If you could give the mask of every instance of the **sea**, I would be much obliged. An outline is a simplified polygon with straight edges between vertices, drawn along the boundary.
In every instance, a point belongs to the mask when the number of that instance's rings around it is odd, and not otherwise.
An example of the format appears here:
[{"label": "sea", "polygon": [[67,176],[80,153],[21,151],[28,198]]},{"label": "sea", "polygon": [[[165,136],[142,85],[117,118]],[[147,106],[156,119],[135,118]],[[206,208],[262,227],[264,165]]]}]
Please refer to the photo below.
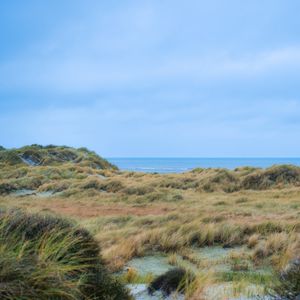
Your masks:
[{"label": "sea", "polygon": [[197,168],[222,168],[233,169],[246,166],[264,168],[270,167],[274,165],[289,164],[300,166],[300,158],[218,158],[170,158],[166,157],[162,158],[153,157],[137,158],[132,157],[128,158],[124,157],[113,158],[108,158],[109,161],[115,165],[121,170],[152,173],[178,173],[185,172]]}]

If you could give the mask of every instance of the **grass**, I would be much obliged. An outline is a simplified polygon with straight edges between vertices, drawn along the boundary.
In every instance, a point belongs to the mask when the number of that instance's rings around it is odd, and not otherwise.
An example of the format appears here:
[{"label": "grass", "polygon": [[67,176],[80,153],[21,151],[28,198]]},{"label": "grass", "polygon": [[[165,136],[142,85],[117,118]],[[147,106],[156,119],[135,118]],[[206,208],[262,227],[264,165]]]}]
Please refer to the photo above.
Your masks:
[{"label": "grass", "polygon": [[83,299],[129,299],[126,290],[114,279],[107,272],[99,255],[99,247],[87,231],[76,227],[64,220],[48,216],[34,215],[25,214],[19,211],[1,212],[0,221],[0,299],[72,299],[76,300]]},{"label": "grass", "polygon": [[31,165],[45,166],[60,165],[66,163],[71,163],[85,167],[89,167],[97,169],[118,169],[106,160],[100,157],[94,152],[87,150],[89,149],[83,148],[75,149],[70,147],[62,146],[55,146],[51,145],[47,146],[35,145],[30,146],[26,146],[18,149],[7,149],[1,148],[0,155],[0,163],[2,167],[4,166],[27,165],[27,164]]},{"label": "grass", "polygon": [[133,268],[129,268],[125,273],[120,276],[119,275],[119,280],[125,284],[134,284],[145,283],[150,284],[154,279],[154,278],[153,274],[149,273],[144,276],[142,276]]},{"label": "grass", "polygon": [[[101,252],[106,266],[111,271],[119,271],[127,261],[136,256],[141,256],[150,251],[156,251],[188,257],[192,263],[196,261],[192,254],[192,248],[217,245],[226,247],[239,246],[246,246],[251,253],[248,262],[257,266],[267,264],[279,272],[300,252],[300,208],[299,204],[300,190],[300,168],[293,166],[275,166],[267,169],[247,168],[239,168],[235,170],[213,169],[196,169],[190,172],[179,174],[149,174],[130,172],[122,172],[109,165],[96,166],[97,159],[87,149],[75,149],[64,147],[34,147],[11,150],[1,150],[0,193],[1,206],[6,209],[20,208],[31,213],[45,212],[58,215],[64,218],[71,218],[93,234],[101,248]],[[252,281],[267,284],[268,280],[243,277],[237,269],[246,267],[237,259],[232,271],[226,278],[234,282]],[[37,191],[52,191],[56,193],[51,197],[43,199],[36,196],[16,197],[9,193],[20,189],[31,189]],[[39,166],[28,166],[13,156],[31,150],[43,161]],[[199,294],[204,288],[199,282],[192,290]],[[54,161],[46,159],[50,154],[57,153]],[[215,279],[209,278],[205,282],[215,282]]]},{"label": "grass", "polygon": [[269,293],[271,297],[271,299],[297,299],[299,298],[300,284],[300,259],[296,259],[290,262],[290,263],[284,271],[279,275],[277,280],[273,283],[272,287],[269,291]]},{"label": "grass", "polygon": [[251,237],[250,235],[247,241],[247,244],[248,248],[252,249],[258,245],[260,237],[260,235],[255,233],[256,234],[252,234]]},{"label": "grass", "polygon": [[241,281],[250,283],[255,284],[265,285],[270,284],[274,278],[274,275],[270,274],[263,274],[251,272],[245,272],[232,271],[228,272],[225,272],[219,275],[219,276],[218,280],[222,282],[239,282]]}]

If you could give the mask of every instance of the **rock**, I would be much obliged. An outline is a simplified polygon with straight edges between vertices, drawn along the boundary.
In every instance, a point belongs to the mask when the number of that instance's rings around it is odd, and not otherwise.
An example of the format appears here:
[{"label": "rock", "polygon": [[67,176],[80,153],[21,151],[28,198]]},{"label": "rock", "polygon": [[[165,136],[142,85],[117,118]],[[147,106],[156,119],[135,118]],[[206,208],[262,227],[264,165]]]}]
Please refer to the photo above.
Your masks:
[{"label": "rock", "polygon": [[163,294],[165,296],[167,296],[176,291],[179,292],[183,292],[185,288],[184,280],[187,279],[191,280],[190,279],[191,276],[187,274],[185,270],[181,268],[175,268],[155,278],[150,284],[148,288],[148,294],[152,294],[156,291],[160,290]]}]

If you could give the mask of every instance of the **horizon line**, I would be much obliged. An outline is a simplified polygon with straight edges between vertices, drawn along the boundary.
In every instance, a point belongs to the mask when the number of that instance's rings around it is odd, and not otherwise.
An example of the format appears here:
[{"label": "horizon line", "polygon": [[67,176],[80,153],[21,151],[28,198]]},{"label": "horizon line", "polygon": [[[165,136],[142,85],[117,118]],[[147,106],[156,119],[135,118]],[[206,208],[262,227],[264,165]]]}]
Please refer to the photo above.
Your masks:
[{"label": "horizon line", "polygon": [[108,157],[106,156],[102,156],[108,159],[137,159],[135,158],[142,159],[147,159],[151,158],[162,159],[167,159],[171,158],[178,159],[186,158],[191,159],[300,159],[300,156],[249,156],[245,157],[239,156],[214,156],[216,157],[210,156],[112,156]]}]

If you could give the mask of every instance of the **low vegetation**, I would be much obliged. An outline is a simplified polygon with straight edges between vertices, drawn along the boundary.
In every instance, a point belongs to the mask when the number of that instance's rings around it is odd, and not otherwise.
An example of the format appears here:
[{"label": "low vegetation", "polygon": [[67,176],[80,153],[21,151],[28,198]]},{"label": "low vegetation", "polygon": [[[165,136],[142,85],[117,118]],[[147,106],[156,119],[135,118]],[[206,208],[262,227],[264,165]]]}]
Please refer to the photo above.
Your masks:
[{"label": "low vegetation", "polygon": [[290,261],[286,268],[278,276],[278,278],[273,280],[273,285],[269,293],[269,298],[276,300],[298,300],[300,297],[300,258]]},{"label": "low vegetation", "polygon": [[7,299],[74,299],[108,299],[129,299],[127,292],[118,282],[109,275],[99,255],[99,246],[86,230],[78,228],[65,220],[48,216],[25,214],[19,211],[1,212],[0,219],[0,299]]},{"label": "low vegetation", "polygon": [[17,149],[6,149],[2,147],[0,149],[0,163],[2,167],[7,165],[12,166],[18,165],[45,166],[61,165],[66,163],[70,163],[76,165],[85,166],[98,169],[115,169],[117,168],[104,159],[100,157],[94,152],[90,151],[86,148],[82,148],[76,149],[64,146],[60,146],[60,147],[52,145],[47,146],[35,145],[27,146]]},{"label": "low vegetation", "polygon": [[[50,146],[44,147],[36,145],[12,150],[1,149],[0,154],[0,190],[1,208],[6,209],[21,209],[28,212],[57,215],[63,218],[71,218],[91,233],[101,248],[104,266],[111,272],[120,271],[131,258],[144,255],[150,252],[162,252],[173,257],[178,256],[200,268],[206,267],[194,257],[193,249],[210,246],[231,247],[243,247],[249,251],[246,257],[234,256],[230,258],[231,268],[226,274],[203,280],[202,275],[197,275],[194,286],[186,292],[191,299],[196,294],[200,295],[205,289],[203,282],[213,283],[230,282],[244,286],[245,282],[251,284],[270,285],[270,275],[251,275],[250,268],[269,268],[278,273],[285,269],[290,262],[300,256],[300,167],[285,165],[263,169],[244,167],[233,170],[219,169],[196,169],[182,174],[150,174],[130,172],[122,172],[89,150]],[[131,281],[142,279],[132,270]],[[51,197],[38,197],[41,192],[51,192]],[[20,191],[29,190],[35,194],[24,196]]]}]

